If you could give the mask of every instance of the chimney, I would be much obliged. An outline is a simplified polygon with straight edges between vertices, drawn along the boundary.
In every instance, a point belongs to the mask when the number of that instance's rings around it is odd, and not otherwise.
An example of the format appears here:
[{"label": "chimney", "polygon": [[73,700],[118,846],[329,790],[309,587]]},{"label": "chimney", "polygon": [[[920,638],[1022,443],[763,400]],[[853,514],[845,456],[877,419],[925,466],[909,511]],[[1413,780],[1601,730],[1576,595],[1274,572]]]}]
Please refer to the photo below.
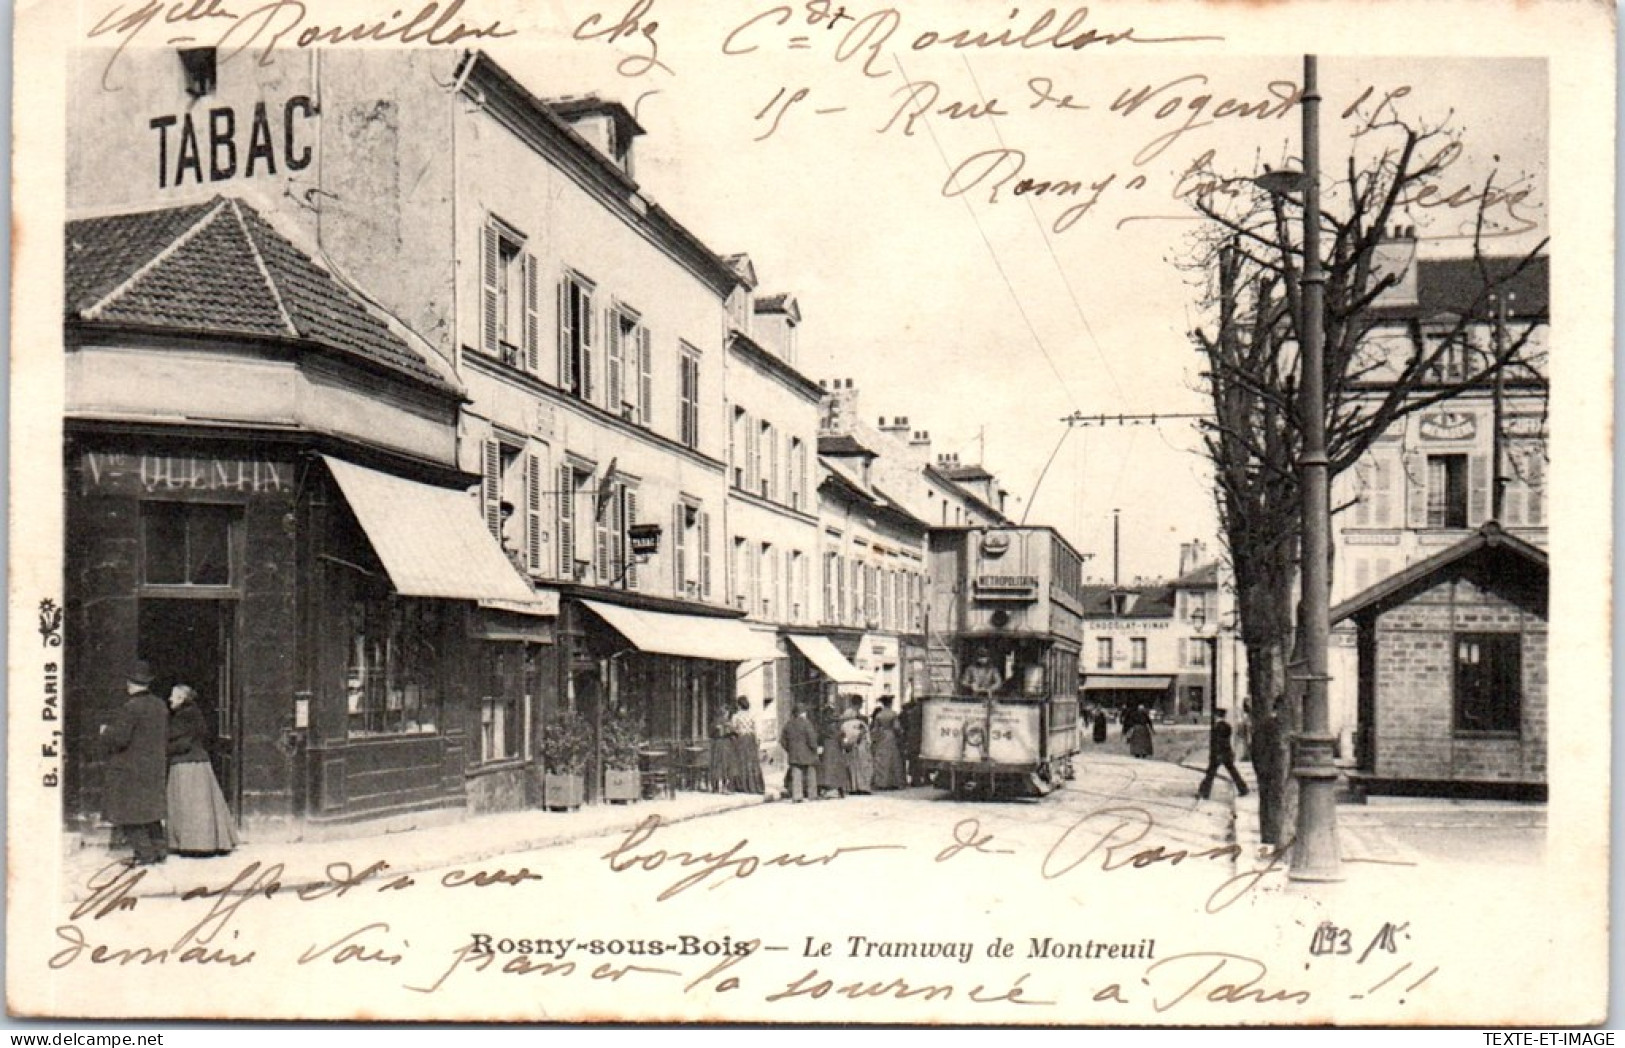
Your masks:
[{"label": "chimney", "polygon": [[888,426],[885,416],[879,419],[879,428],[881,432],[886,434],[903,444],[907,444],[909,433],[909,421],[907,417],[894,417]]},{"label": "chimney", "polygon": [[1374,301],[1375,306],[1415,306],[1418,302],[1417,248],[1418,244],[1414,226],[1394,225],[1384,239],[1373,249],[1371,261],[1373,278],[1379,280],[1389,275],[1398,276],[1398,281],[1384,290]]},{"label": "chimney", "polygon": [[850,434],[857,419],[858,392],[851,379],[838,378],[820,383],[826,390],[821,403],[820,431],[825,434]]}]

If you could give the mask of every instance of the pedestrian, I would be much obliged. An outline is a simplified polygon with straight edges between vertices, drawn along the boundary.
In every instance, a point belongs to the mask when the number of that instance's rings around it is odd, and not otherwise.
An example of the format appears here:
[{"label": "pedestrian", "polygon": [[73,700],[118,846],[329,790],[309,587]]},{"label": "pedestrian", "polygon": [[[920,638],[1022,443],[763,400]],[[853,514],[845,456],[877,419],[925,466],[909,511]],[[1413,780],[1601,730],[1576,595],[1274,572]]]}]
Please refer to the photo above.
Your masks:
[{"label": "pedestrian", "polygon": [[871,719],[870,730],[873,761],[873,774],[872,785],[875,790],[894,790],[904,786],[905,774],[899,739],[899,716],[893,708],[894,698],[890,695],[882,695],[880,705]]},{"label": "pedestrian", "polygon": [[1124,717],[1124,731],[1131,755],[1136,758],[1143,759],[1150,758],[1154,754],[1152,718],[1142,705],[1135,704]]},{"label": "pedestrian", "polygon": [[1236,765],[1232,741],[1232,727],[1226,719],[1226,709],[1215,708],[1214,719],[1210,729],[1209,758],[1207,769],[1197,793],[1198,799],[1207,799],[1218,770],[1223,765],[1235,785],[1238,796],[1244,796],[1250,791]]},{"label": "pedestrian", "polygon": [[848,771],[846,757],[842,744],[842,713],[836,698],[830,697],[822,708],[819,729],[821,749],[821,760],[818,777],[825,796],[845,797],[848,787]]},{"label": "pedestrian", "polygon": [[759,747],[755,729],[755,721],[747,696],[739,695],[736,700],[736,710],[730,721],[730,732],[733,757],[731,763],[734,779],[733,792],[762,794],[764,787]]},{"label": "pedestrian", "polygon": [[855,794],[868,794],[872,792],[874,767],[869,727],[862,711],[863,701],[860,696],[851,696],[846,714],[841,722],[842,745],[845,752],[848,774],[848,791]]},{"label": "pedestrian", "polygon": [[806,799],[818,800],[819,756],[818,732],[808,717],[805,705],[798,702],[792,718],[781,733],[780,742],[786,753],[789,767],[790,782],[789,795],[794,803],[798,803]]},{"label": "pedestrian", "polygon": [[1093,741],[1097,744],[1106,743],[1108,735],[1108,719],[1103,708],[1094,709],[1092,724]]},{"label": "pedestrian", "polygon": [[712,712],[710,728],[709,769],[710,788],[717,793],[732,792],[732,769],[734,752],[730,735],[731,718],[725,703],[719,702]]},{"label": "pedestrian", "polygon": [[127,675],[125,702],[101,728],[101,738],[109,755],[105,814],[133,850],[136,865],[151,865],[163,862],[168,854],[163,825],[167,812],[167,743],[168,713],[164,701],[150,691],[154,678],[148,663],[138,659]]},{"label": "pedestrian", "polygon": [[214,737],[203,712],[197,703],[195,690],[186,684],[176,684],[169,694],[167,811],[167,847],[172,852],[189,855],[213,855],[230,853],[238,844],[231,813],[214,774],[210,760]]},{"label": "pedestrian", "polygon": [[918,700],[911,697],[905,703],[900,714],[902,755],[905,766],[905,780],[908,785],[924,785],[927,780],[921,761],[920,753],[923,730],[923,706]]}]

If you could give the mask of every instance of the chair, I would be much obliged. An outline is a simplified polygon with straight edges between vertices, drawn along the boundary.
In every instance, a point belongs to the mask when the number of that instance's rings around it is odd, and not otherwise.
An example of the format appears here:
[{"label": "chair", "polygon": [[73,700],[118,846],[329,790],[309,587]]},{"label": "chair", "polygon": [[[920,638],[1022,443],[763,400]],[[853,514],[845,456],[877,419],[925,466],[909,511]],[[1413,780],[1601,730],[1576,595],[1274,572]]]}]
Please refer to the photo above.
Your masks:
[{"label": "chair", "polygon": [[660,797],[673,797],[675,793],[671,765],[671,751],[666,748],[647,748],[639,751],[639,766],[642,794],[645,799]]},{"label": "chair", "polygon": [[678,784],[681,789],[692,791],[712,791],[713,785],[710,781],[710,745],[704,742],[697,742],[684,745],[681,749],[681,756],[678,768]]}]

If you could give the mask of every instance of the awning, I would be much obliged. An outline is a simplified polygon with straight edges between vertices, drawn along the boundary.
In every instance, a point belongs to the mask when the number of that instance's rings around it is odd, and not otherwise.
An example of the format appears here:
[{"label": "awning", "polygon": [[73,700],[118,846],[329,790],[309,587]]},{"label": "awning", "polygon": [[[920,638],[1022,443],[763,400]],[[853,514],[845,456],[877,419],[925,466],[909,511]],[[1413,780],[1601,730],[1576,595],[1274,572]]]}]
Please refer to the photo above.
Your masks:
[{"label": "awning", "polygon": [[757,633],[741,620],[658,612],[583,600],[582,604],[592,611],[641,651],[690,658],[735,662],[779,658],[779,653],[771,635]]},{"label": "awning", "polygon": [[788,639],[821,672],[835,684],[870,684],[870,678],[854,666],[834,645],[830,640],[822,636],[790,635]]},{"label": "awning", "polygon": [[1084,691],[1165,691],[1172,682],[1173,677],[1166,675],[1115,676],[1093,674],[1087,677],[1083,685]]},{"label": "awning", "polygon": [[397,477],[324,455],[325,461],[398,592],[403,595],[454,599],[511,601],[528,604],[536,600],[530,586],[516,571],[482,521],[477,502],[463,491],[441,488]]}]

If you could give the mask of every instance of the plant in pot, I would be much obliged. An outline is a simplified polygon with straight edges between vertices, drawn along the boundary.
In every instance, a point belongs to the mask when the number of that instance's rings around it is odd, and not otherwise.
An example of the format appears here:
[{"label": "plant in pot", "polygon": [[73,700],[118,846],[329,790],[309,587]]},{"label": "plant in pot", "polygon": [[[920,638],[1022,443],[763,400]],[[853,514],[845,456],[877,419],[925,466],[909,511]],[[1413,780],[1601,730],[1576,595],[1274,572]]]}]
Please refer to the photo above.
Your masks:
[{"label": "plant in pot", "polygon": [[644,740],[639,719],[624,711],[619,711],[604,720],[602,735],[602,752],[604,768],[604,797],[609,802],[624,802],[638,800],[640,793],[639,752],[643,748]]},{"label": "plant in pot", "polygon": [[543,767],[544,807],[554,810],[579,808],[584,798],[584,772],[592,745],[591,729],[583,717],[571,712],[562,712],[543,728],[541,742],[541,759]]}]

